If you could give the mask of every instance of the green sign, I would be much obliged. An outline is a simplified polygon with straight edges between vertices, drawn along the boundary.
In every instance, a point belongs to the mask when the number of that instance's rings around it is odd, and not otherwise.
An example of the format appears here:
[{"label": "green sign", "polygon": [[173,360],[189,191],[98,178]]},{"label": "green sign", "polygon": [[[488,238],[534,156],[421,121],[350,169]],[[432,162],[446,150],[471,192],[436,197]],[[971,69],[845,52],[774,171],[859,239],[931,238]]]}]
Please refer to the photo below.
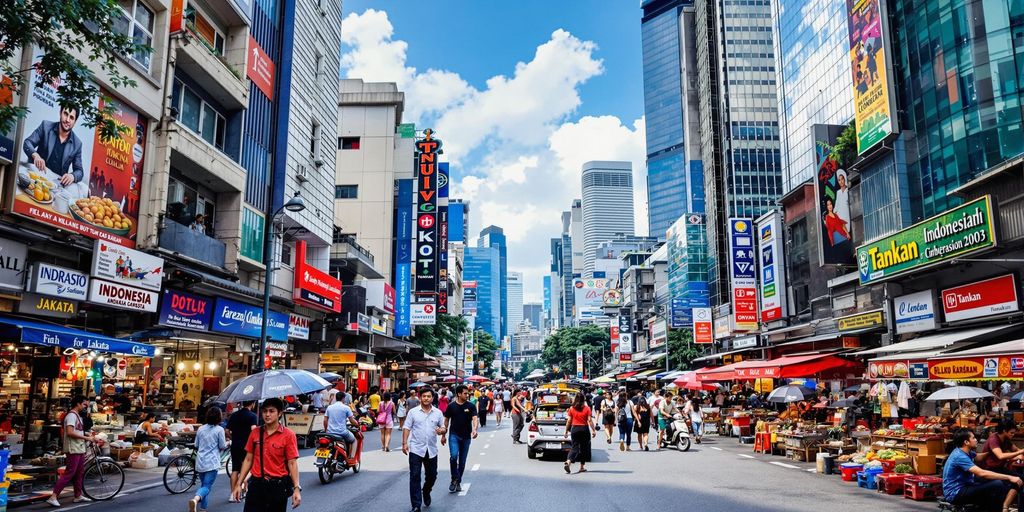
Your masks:
[{"label": "green sign", "polygon": [[412,123],[401,123],[398,128],[398,133],[401,138],[415,138],[415,125]]},{"label": "green sign", "polygon": [[265,218],[256,211],[247,206],[243,206],[242,215],[241,256],[251,260],[257,263],[263,263],[263,254],[265,238]]},{"label": "green sign", "polygon": [[887,237],[858,247],[857,256],[861,284],[875,282],[920,269],[933,264],[993,247],[997,244],[990,196],[985,196],[928,219]]}]

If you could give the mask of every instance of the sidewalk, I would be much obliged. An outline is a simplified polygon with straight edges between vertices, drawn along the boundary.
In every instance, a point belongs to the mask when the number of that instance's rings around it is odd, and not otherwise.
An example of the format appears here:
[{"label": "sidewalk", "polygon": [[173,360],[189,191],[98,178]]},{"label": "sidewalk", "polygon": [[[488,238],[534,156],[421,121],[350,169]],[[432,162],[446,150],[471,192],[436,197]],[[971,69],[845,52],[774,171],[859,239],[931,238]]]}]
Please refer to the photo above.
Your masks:
[{"label": "sidewalk", "polygon": [[[124,467],[125,482],[120,494],[128,494],[142,491],[163,485],[164,466],[159,466],[151,469],[139,469]],[[49,497],[52,488],[39,490],[29,493],[9,496],[8,507],[24,507],[28,510],[41,510],[53,508],[42,501]],[[73,489],[69,485],[59,498],[70,506]]]}]

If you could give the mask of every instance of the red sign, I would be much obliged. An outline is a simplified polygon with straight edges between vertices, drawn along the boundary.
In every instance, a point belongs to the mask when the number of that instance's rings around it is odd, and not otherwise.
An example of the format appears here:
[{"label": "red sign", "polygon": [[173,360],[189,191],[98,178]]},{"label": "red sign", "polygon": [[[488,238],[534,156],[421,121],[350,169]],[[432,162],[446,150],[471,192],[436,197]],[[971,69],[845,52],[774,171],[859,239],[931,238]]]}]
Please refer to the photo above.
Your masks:
[{"label": "red sign", "polygon": [[695,344],[712,344],[714,340],[714,336],[713,321],[694,321],[694,331],[693,338]]},{"label": "red sign", "polygon": [[1011,274],[948,289],[942,291],[942,303],[946,321],[950,322],[981,317],[1003,314],[1020,310],[1019,306],[1015,280],[1012,274]]},{"label": "red sign", "polygon": [[906,378],[910,377],[910,366],[907,360],[901,360],[899,361],[884,361],[870,362],[868,366],[868,376],[873,379],[880,378]]},{"label": "red sign", "polygon": [[779,374],[779,367],[764,367],[762,368],[737,368],[735,371],[737,377],[744,378],[777,378]]},{"label": "red sign", "polygon": [[776,307],[768,309],[761,311],[761,322],[767,322],[779,319],[781,318],[781,307]]},{"label": "red sign", "polygon": [[183,24],[184,6],[185,0],[172,0],[170,12],[170,20],[169,33],[173,34],[183,30]]},{"label": "red sign", "polygon": [[389,313],[394,314],[396,311],[395,307],[396,303],[396,292],[394,288],[390,285],[388,283],[384,283],[384,310]]},{"label": "red sign", "polygon": [[127,367],[127,363],[126,359],[123,358],[118,360],[117,366],[118,370],[123,371],[125,371]]},{"label": "red sign", "polygon": [[249,50],[247,62],[247,75],[253,82],[269,99],[273,100],[274,83],[275,65],[269,56],[258,43],[250,34],[249,43]]},{"label": "red sign", "polygon": [[341,281],[318,269],[306,263],[306,242],[301,240],[296,244],[295,257],[296,262],[293,298],[298,303],[323,311],[339,313],[341,309],[341,295],[342,285]]}]

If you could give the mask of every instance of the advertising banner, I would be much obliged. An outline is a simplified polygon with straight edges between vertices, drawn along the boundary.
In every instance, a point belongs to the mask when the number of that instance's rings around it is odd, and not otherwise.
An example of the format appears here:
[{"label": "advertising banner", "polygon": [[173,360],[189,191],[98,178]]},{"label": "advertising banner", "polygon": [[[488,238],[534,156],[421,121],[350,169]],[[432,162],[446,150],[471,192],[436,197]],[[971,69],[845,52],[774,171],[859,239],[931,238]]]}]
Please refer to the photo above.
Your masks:
[{"label": "advertising banner", "polygon": [[814,140],[817,170],[814,180],[817,202],[817,215],[821,222],[818,231],[822,234],[818,243],[821,265],[850,265],[854,263],[853,231],[850,198],[850,184],[847,172],[839,167],[837,156],[833,150],[834,144],[844,127],[833,125],[813,125],[812,132]]},{"label": "advertising banner", "polygon": [[395,285],[396,304],[394,333],[395,337],[411,336],[410,303],[412,291],[412,273],[413,199],[413,180],[409,179],[397,180],[397,189],[395,223],[396,242]]},{"label": "advertising banner", "polygon": [[729,218],[729,256],[732,290],[732,299],[734,326],[734,331],[741,332],[758,330],[756,266],[753,225],[751,219],[739,218]]},{"label": "advertising banner", "polygon": [[341,305],[342,285],[341,281],[307,263],[306,258],[306,241],[300,240],[295,245],[295,261],[293,299],[298,303],[320,311],[337,313],[341,313]]},{"label": "advertising banner", "polygon": [[934,294],[932,290],[926,290],[901,296],[894,298],[894,310],[895,328],[897,334],[926,331],[935,329],[937,324],[936,320]]},{"label": "advertising banner", "polygon": [[618,353],[618,349],[620,334],[617,322],[610,326],[610,331],[611,353],[614,355]]},{"label": "advertising banner", "polygon": [[158,293],[154,291],[146,290],[98,279],[91,279],[90,284],[89,302],[129,310],[151,312],[157,312]]},{"label": "advertising banner", "polygon": [[660,347],[667,343],[668,328],[667,321],[662,319],[652,318],[649,322],[649,336],[648,350]]},{"label": "advertising banner", "polygon": [[78,302],[74,300],[70,300],[26,292],[22,294],[21,300],[19,301],[17,311],[20,313],[25,313],[51,317],[65,319],[71,318],[77,315],[78,311]]},{"label": "advertising banner", "polygon": [[209,331],[213,310],[213,300],[177,290],[165,289],[162,295],[158,323],[167,326],[200,331]]},{"label": "advertising banner", "polygon": [[433,304],[411,304],[410,309],[411,313],[410,317],[411,325],[434,325],[436,322],[436,306]]},{"label": "advertising banner", "polygon": [[[219,296],[216,300],[211,326],[212,331],[249,337],[259,339],[262,323],[262,308],[224,298]],[[287,342],[288,337],[289,315],[274,311],[270,311],[267,324],[267,335],[272,340]]]},{"label": "advertising banner", "polygon": [[997,244],[991,197],[986,195],[886,237],[861,246],[856,249],[861,284],[873,283],[899,275],[920,270],[955,257],[976,253],[993,247]]},{"label": "advertising banner", "polygon": [[584,375],[583,353],[582,349],[576,349],[576,379],[583,379]]},{"label": "advertising banner", "polygon": [[886,55],[885,28],[879,0],[847,0],[847,17],[849,32],[849,54],[851,66],[858,153],[862,154],[895,131],[894,109],[890,97],[890,88]]},{"label": "advertising banner", "polygon": [[289,314],[288,338],[292,339],[307,340],[309,339],[310,331],[310,318],[301,315],[293,314]]},{"label": "advertising banner", "polygon": [[462,314],[469,316],[476,315],[478,306],[478,283],[474,279],[469,281],[463,281],[463,293]]},{"label": "advertising banner", "polygon": [[632,317],[628,309],[624,309],[620,311],[620,315],[618,318],[619,340],[619,354],[631,354],[633,351],[633,334]]},{"label": "advertising banner", "polygon": [[30,292],[73,300],[86,300],[88,293],[88,284],[89,278],[87,274],[73,270],[40,262],[32,264],[26,289]]},{"label": "advertising banner", "polygon": [[693,308],[693,340],[695,344],[713,344],[714,340],[714,329],[712,308]]},{"label": "advertising banner", "polygon": [[27,256],[28,246],[22,243],[0,238],[0,289],[4,289],[19,292],[24,289],[24,283],[25,279],[24,274],[27,267],[26,260]]},{"label": "advertising banner", "polygon": [[156,291],[161,290],[164,260],[158,257],[101,240],[95,240],[91,274],[95,277],[117,282],[126,285]]},{"label": "advertising banner", "polygon": [[577,320],[590,319],[603,316],[604,299],[605,293],[610,289],[611,281],[607,279],[574,279],[573,281],[576,316]]},{"label": "advertising banner", "polygon": [[946,322],[952,322],[989,316],[1006,314],[1020,310],[1016,280],[1013,274],[998,277],[943,290],[941,291],[943,311]]},{"label": "advertising banner", "polygon": [[252,35],[249,35],[249,49],[247,55],[247,66],[246,73],[247,77],[251,79],[253,83],[268,99],[274,100],[275,65],[273,61]]},{"label": "advertising banner", "polygon": [[1024,377],[1024,351],[1020,354],[985,357],[968,357],[948,359],[932,360],[928,362],[929,377],[936,380],[959,379],[969,380],[984,379],[995,379],[1018,378]]},{"label": "advertising banner", "polygon": [[438,236],[438,299],[437,304],[439,314],[448,314],[448,258],[449,224],[448,214],[449,162],[439,162],[438,167],[437,181],[438,193],[438,220],[437,224]]},{"label": "advertising banner", "polygon": [[474,375],[476,366],[475,361],[475,317],[469,317],[468,331],[465,337],[463,360],[465,375],[467,377]]},{"label": "advertising banner", "polygon": [[[75,109],[63,109],[58,105],[57,88],[62,83],[42,80],[36,70],[28,81],[31,88],[28,96],[21,159],[18,163],[13,208],[15,213],[58,228],[129,247],[135,246],[144,154],[148,121],[126,105],[110,97],[110,92],[100,89],[99,107],[105,107],[108,103],[114,107],[113,120],[126,129],[119,138],[105,139],[100,136],[99,128],[87,128]],[[56,142],[65,137],[63,151],[55,151]],[[35,62],[43,58],[40,49],[36,49]]]},{"label": "advertising banner", "polygon": [[785,268],[783,256],[781,214],[777,211],[772,211],[758,219],[757,225],[759,256],[759,267],[761,279],[759,284],[760,308],[760,321],[766,323],[784,318],[787,314]]},{"label": "advertising banner", "polygon": [[438,156],[442,141],[432,138],[432,130],[428,129],[424,132],[424,138],[416,142],[417,155],[416,170],[415,242],[415,276],[414,293],[437,293],[439,276],[438,248],[438,221],[437,217],[438,197]]},{"label": "advertising banner", "polygon": [[870,311],[842,317],[836,319],[837,327],[839,331],[846,331],[863,329],[873,327],[883,326],[885,323],[884,313],[882,309]]},{"label": "advertising banner", "polygon": [[667,229],[666,234],[668,265],[668,285],[671,298],[671,308],[670,319],[672,328],[688,328],[692,322],[692,308],[710,307],[710,295],[706,278],[708,270],[707,253],[706,227],[703,214],[690,213],[682,216]]}]

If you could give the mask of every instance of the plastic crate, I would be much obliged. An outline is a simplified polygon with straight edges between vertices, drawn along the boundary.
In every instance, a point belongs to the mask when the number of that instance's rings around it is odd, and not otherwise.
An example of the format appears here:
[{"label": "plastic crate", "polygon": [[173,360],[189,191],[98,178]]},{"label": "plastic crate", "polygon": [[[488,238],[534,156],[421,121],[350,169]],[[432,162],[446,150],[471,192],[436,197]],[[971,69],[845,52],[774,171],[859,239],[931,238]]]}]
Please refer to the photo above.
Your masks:
[{"label": "plastic crate", "polygon": [[843,481],[856,482],[857,480],[857,473],[861,471],[863,467],[863,464],[851,463],[843,463],[840,467],[842,478]]},{"label": "plastic crate", "polygon": [[942,478],[930,476],[907,476],[904,481],[904,497],[910,499],[917,501],[929,501],[934,500],[942,494]]},{"label": "plastic crate", "polygon": [[886,494],[893,495],[903,494],[904,490],[904,484],[907,474],[890,473],[886,473],[878,476],[879,482],[878,491]]},{"label": "plastic crate", "polygon": [[881,469],[872,468],[864,470],[857,473],[857,479],[858,487],[864,488],[870,490],[877,490],[877,484],[876,477],[883,473]]}]

